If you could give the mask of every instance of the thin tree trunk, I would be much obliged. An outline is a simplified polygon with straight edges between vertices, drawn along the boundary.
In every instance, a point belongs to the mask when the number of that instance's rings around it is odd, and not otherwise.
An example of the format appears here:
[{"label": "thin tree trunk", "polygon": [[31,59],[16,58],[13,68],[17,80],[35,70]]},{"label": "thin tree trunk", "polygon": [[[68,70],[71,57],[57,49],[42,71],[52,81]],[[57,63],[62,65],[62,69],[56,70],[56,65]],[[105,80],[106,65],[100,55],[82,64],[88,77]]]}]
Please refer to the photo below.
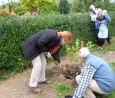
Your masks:
[{"label": "thin tree trunk", "polygon": [[9,6],[8,11],[9,9],[9,13],[11,13],[11,6]]},{"label": "thin tree trunk", "polygon": [[36,14],[38,10],[37,7],[33,7],[31,10],[31,16],[33,12],[36,12]]}]

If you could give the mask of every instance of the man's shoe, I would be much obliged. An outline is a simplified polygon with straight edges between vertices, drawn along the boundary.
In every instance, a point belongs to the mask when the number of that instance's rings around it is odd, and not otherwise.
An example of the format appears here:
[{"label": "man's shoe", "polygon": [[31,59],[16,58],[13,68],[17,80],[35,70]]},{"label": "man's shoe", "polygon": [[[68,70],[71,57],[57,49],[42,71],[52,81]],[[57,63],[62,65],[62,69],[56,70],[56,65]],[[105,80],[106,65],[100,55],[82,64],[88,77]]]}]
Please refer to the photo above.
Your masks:
[{"label": "man's shoe", "polygon": [[37,87],[30,87],[31,91],[35,93],[40,93],[41,91],[41,89]]},{"label": "man's shoe", "polygon": [[93,93],[95,94],[96,98],[106,98],[107,95],[105,94],[101,94],[94,92]]},{"label": "man's shoe", "polygon": [[38,83],[40,84],[51,84],[51,81],[50,81],[46,79],[45,81],[41,82]]},{"label": "man's shoe", "polygon": [[100,47],[101,50],[104,48]]},{"label": "man's shoe", "polygon": [[111,43],[112,42],[108,42],[109,46]]},{"label": "man's shoe", "polygon": [[101,49],[99,48],[101,47],[97,47],[97,50]]},{"label": "man's shoe", "polygon": [[66,98],[72,98],[74,96],[68,95],[66,96],[64,97]]},{"label": "man's shoe", "polygon": [[107,95],[103,94],[102,93],[101,98],[106,98]]}]

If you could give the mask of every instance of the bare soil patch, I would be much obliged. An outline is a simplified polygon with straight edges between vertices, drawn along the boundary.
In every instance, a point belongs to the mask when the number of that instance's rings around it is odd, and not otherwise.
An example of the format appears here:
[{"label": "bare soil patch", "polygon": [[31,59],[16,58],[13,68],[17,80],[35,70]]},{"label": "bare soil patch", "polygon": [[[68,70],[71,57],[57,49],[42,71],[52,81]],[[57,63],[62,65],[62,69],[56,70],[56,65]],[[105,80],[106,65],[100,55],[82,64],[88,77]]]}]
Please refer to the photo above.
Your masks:
[{"label": "bare soil patch", "polygon": [[[56,92],[54,88],[54,85],[52,85],[53,83],[48,85],[44,84],[40,84],[40,86],[42,90],[43,91],[39,94],[36,94],[32,93],[28,87],[27,83],[30,77],[31,72],[31,68],[27,69],[22,73],[19,73],[12,77],[4,81],[0,82],[0,98],[56,98]],[[76,86],[76,84],[74,80],[75,80],[75,78],[71,79],[69,79],[65,78],[65,77],[55,64],[51,63],[47,66],[46,75],[46,77],[50,77],[54,79],[56,83],[60,83],[65,85],[70,84],[74,87]],[[95,53],[95,55],[97,55],[101,57],[110,63],[111,63],[115,62],[115,52],[111,52],[113,53],[99,54]],[[61,60],[63,61],[63,65],[70,64],[69,58],[65,57]]]}]

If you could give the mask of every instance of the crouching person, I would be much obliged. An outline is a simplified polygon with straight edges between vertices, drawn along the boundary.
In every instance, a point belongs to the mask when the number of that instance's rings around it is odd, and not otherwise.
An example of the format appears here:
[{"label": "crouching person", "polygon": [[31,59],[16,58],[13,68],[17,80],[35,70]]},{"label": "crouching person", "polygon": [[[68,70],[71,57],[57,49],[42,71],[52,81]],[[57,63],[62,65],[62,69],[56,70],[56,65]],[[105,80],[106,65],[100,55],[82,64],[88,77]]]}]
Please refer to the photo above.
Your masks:
[{"label": "crouching person", "polygon": [[[112,92],[115,88],[115,74],[111,68],[110,67],[108,63],[102,59],[94,55],[89,52],[88,48],[81,48],[78,53],[78,54],[83,62],[84,62],[83,65],[81,75],[76,76],[76,81],[78,85],[78,86],[75,91],[73,96],[70,98],[83,98],[81,97],[88,98],[96,98],[96,97],[93,92],[95,92],[99,94],[108,94]],[[69,97],[64,97],[67,98]]]}]

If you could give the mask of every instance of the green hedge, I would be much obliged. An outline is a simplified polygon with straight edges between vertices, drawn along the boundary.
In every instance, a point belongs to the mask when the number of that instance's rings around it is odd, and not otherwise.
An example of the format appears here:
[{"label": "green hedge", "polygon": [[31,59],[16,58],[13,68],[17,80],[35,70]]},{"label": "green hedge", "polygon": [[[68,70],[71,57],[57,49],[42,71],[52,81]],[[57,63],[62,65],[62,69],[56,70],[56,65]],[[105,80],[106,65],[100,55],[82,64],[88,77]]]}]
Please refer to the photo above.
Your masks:
[{"label": "green hedge", "polygon": [[[0,79],[2,79],[7,78],[10,74],[11,76],[11,72],[14,73],[22,71],[23,69],[28,67],[31,64],[26,61],[25,60],[22,53],[22,47],[24,40],[32,34],[44,29],[49,28],[49,29],[64,30],[72,31],[73,35],[75,41],[78,37],[81,40],[85,41],[83,42],[91,41],[95,42],[95,38],[93,30],[93,26],[91,25],[89,13],[85,13],[87,14],[78,14],[60,15],[56,15],[40,16],[22,17],[0,17],[0,22],[1,20],[0,27],[0,38],[1,36],[0,45]],[[111,36],[115,36],[115,14],[114,12],[110,12],[112,13],[109,13],[112,19],[112,21],[113,22],[109,23],[109,28],[110,34]],[[73,42],[74,44],[74,41]]]}]

